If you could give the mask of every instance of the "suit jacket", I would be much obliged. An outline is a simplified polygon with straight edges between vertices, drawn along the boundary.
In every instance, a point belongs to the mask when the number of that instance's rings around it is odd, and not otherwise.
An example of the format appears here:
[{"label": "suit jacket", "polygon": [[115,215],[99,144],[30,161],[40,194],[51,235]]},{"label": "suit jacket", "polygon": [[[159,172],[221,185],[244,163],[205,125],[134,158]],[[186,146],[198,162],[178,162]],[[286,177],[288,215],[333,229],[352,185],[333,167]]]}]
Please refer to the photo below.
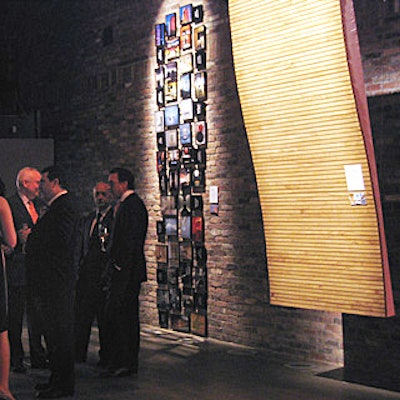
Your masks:
[{"label": "suit jacket", "polygon": [[78,213],[76,203],[71,194],[67,193],[59,197],[53,202],[48,210],[37,222],[28,238],[26,246],[26,265],[27,269],[26,273],[28,286],[36,294],[47,300],[56,299],[69,294],[73,289],[75,282],[75,272],[73,266],[73,254],[74,236],[79,214]]},{"label": "suit jacket", "polygon": [[111,290],[111,294],[119,296],[123,295],[127,290],[134,289],[139,283],[147,280],[146,263],[144,252],[144,243],[146,238],[148,223],[148,213],[143,202],[137,194],[133,193],[126,198],[119,206],[114,219],[114,223],[110,248],[110,254],[112,262]]},{"label": "suit jacket", "polygon": [[[24,286],[26,282],[25,277],[25,254],[22,253],[22,244],[18,239],[17,245],[14,250],[13,254],[7,257],[8,271],[7,270],[8,278],[8,284],[11,286]],[[12,212],[15,230],[18,231],[25,224],[32,229],[34,225],[32,219],[21,198],[17,193],[8,199],[9,204]],[[40,214],[40,208],[45,204],[40,200],[35,198],[34,203],[37,212]]]},{"label": "suit jacket", "polygon": [[[93,223],[97,216],[97,211],[95,210],[80,218],[76,232],[76,241],[74,253],[74,265],[78,275],[85,262],[85,258],[88,254],[89,246],[91,235],[91,230]],[[110,208],[103,218],[102,224],[108,227],[110,233],[112,229],[113,217],[113,210],[114,209]]]}]

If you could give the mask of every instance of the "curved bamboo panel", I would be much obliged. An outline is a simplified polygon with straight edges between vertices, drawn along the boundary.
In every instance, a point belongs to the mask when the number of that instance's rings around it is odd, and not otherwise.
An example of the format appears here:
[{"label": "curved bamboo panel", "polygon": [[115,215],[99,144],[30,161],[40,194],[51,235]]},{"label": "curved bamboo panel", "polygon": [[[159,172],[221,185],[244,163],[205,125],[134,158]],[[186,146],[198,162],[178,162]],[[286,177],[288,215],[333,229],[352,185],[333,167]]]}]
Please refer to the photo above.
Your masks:
[{"label": "curved bamboo panel", "polygon": [[[263,1],[229,0],[229,9],[235,71],[243,114],[254,165],[262,210],[267,252],[271,304],[375,316],[391,316],[394,312],[378,184],[362,74],[362,69],[354,20],[352,1],[325,0]],[[365,205],[354,205],[354,193],[365,195]],[[362,171],[362,178],[349,172],[345,173],[345,167],[355,166]],[[354,178],[360,187],[355,189],[349,186]],[[349,49],[345,39],[357,45]],[[351,70],[358,70],[358,74],[350,74]]]}]

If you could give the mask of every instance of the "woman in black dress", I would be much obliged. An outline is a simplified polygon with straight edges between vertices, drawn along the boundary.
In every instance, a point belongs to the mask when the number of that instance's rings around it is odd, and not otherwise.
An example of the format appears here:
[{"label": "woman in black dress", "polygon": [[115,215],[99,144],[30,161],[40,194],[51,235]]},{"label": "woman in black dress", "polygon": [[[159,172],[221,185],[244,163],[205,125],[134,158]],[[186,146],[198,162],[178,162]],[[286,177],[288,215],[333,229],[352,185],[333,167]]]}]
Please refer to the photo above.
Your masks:
[{"label": "woman in black dress", "polygon": [[16,234],[14,227],[12,214],[7,201],[4,197],[4,183],[0,180],[0,241],[1,245],[0,260],[0,400],[15,400],[9,389],[10,348],[9,347],[7,325],[7,285],[5,265],[4,250],[7,248],[12,250],[15,246],[17,241]]}]

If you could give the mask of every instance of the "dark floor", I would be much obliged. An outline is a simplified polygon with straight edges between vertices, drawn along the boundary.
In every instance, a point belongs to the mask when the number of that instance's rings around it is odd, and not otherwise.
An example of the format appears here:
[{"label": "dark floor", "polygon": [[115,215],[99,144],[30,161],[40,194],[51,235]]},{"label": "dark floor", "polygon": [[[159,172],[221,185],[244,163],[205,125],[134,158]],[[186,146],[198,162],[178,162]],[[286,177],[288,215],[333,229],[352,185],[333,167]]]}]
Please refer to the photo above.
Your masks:
[{"label": "dark floor", "polygon": [[[256,350],[146,326],[142,330],[142,341],[140,370],[137,377],[117,378],[100,378],[97,366],[97,333],[94,328],[88,362],[76,366],[77,381],[75,398],[83,400],[122,400],[126,399],[139,400],[308,400],[377,400],[400,399],[400,393],[343,381],[340,373],[334,373],[338,366],[332,366],[292,362],[269,356],[265,353]],[[48,371],[29,370],[26,374],[11,374],[11,388],[18,400],[35,399],[33,386],[36,382],[45,380]]]}]

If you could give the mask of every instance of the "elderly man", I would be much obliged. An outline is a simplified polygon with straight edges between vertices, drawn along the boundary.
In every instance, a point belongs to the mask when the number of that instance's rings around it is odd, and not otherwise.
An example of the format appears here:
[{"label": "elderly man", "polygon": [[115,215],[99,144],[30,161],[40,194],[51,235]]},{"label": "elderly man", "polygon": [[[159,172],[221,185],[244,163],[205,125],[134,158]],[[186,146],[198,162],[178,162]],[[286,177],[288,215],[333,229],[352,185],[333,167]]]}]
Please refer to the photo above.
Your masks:
[{"label": "elderly man", "polygon": [[52,166],[44,169],[41,174],[40,189],[41,197],[46,201],[48,208],[45,214],[40,218],[30,234],[26,243],[27,271],[27,282],[31,291],[38,300],[38,305],[43,316],[44,330],[49,352],[49,365],[51,374],[48,382],[36,385],[37,393],[37,398],[50,399],[73,395],[75,383],[74,364],[74,296],[76,277],[73,263],[74,237],[77,221],[79,216],[77,204],[72,195],[67,191],[62,171],[56,167]]},{"label": "elderly man", "polygon": [[[41,175],[37,169],[30,167],[24,167],[18,173],[16,179],[16,185],[17,193],[8,199],[12,211],[15,229],[18,233],[18,243],[12,254],[10,254],[7,260],[8,265],[9,313],[9,337],[11,353],[11,364],[13,372],[23,373],[27,370],[23,363],[24,355],[24,351],[21,336],[27,296],[26,290],[25,269],[25,258],[24,249],[27,238],[38,218],[44,203],[38,198]],[[47,356],[44,348],[42,344],[42,326],[40,315],[36,315],[32,302],[28,301],[28,324],[31,368],[47,368]]]},{"label": "elderly man", "polygon": [[78,277],[76,296],[75,323],[75,362],[85,362],[86,359],[92,324],[96,317],[98,327],[100,347],[99,354],[100,360],[98,365],[107,366],[109,359],[104,322],[104,306],[106,293],[104,289],[104,279],[107,261],[106,249],[111,231],[113,216],[112,202],[113,198],[109,184],[105,182],[98,182],[93,189],[93,197],[95,205],[95,209],[81,219],[77,233],[77,240],[75,260]]}]

